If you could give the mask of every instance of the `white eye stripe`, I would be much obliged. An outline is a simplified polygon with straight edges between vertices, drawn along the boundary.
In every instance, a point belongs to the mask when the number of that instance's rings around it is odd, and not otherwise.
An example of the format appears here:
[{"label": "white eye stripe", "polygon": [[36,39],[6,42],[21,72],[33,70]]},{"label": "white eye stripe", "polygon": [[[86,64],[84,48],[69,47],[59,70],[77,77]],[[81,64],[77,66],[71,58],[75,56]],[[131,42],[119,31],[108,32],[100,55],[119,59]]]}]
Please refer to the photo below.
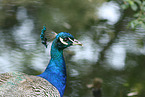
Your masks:
[{"label": "white eye stripe", "polygon": [[75,42],[70,38],[68,36],[68,38],[71,42]]},{"label": "white eye stripe", "polygon": [[76,39],[72,40],[71,38],[67,38],[71,41],[72,41],[73,44],[71,45],[78,45],[82,46],[82,43],[81,43],[77,40]]},{"label": "white eye stripe", "polygon": [[66,45],[68,45],[68,43],[64,41],[63,40],[60,36],[59,38],[61,42],[62,43]]}]

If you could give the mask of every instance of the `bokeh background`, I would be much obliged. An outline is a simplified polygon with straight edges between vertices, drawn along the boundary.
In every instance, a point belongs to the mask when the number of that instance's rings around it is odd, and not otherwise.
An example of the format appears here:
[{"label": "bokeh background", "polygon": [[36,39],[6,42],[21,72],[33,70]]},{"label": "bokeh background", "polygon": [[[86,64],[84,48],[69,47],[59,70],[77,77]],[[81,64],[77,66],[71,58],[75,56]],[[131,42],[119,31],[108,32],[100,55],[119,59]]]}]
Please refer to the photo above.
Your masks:
[{"label": "bokeh background", "polygon": [[50,33],[50,31],[61,32],[68,32],[72,34],[78,40],[83,43],[83,47],[76,46],[66,49],[64,53],[65,58],[67,65],[67,85],[64,97],[92,97],[91,89],[87,88],[87,84],[92,83],[93,79],[97,77],[103,79],[102,92],[102,97],[144,97],[145,95],[145,12],[145,0],[60,0],[0,0],[0,73],[17,71],[26,73],[28,74],[37,75],[43,72],[47,65],[49,61],[50,57],[50,53],[51,41],[50,41],[47,49],[41,44],[40,35],[43,25],[47,26],[47,33]]}]

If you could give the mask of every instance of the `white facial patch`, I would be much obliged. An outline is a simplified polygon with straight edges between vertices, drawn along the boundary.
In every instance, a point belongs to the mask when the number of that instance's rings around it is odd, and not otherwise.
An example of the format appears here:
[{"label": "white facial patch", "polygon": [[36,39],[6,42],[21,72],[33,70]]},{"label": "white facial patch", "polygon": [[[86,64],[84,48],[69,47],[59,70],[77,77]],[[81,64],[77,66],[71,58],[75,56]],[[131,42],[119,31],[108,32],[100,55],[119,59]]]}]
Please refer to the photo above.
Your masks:
[{"label": "white facial patch", "polygon": [[62,44],[63,42],[64,45],[68,45],[68,43],[64,41],[63,40],[60,36],[59,38]]},{"label": "white facial patch", "polygon": [[77,40],[76,39],[72,40],[71,38],[67,38],[71,41],[72,41],[73,45],[78,45],[82,46],[82,43],[81,43]]}]

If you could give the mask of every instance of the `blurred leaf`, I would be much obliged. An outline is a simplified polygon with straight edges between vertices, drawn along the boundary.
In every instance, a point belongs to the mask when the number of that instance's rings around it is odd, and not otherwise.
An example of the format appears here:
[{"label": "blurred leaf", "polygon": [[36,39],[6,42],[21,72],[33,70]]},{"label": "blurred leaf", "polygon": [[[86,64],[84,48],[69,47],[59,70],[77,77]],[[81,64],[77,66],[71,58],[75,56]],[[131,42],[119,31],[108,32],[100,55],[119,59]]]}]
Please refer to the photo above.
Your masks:
[{"label": "blurred leaf", "polygon": [[145,29],[145,23],[142,22],[141,25],[142,28]]},{"label": "blurred leaf", "polygon": [[132,20],[129,24],[129,25],[132,29],[136,29],[136,28],[140,27],[144,29],[145,29],[145,22],[141,19],[136,20],[138,19],[134,20]]},{"label": "blurred leaf", "polygon": [[140,5],[143,3],[139,0],[136,0],[134,1]]},{"label": "blurred leaf", "polygon": [[129,24],[129,26],[133,29],[135,29],[138,24],[138,20],[132,20]]},{"label": "blurred leaf", "polygon": [[131,22],[130,24],[131,28],[133,28],[134,30],[135,26],[134,22]]},{"label": "blurred leaf", "polygon": [[133,16],[135,17],[139,17],[140,15],[140,13],[137,13]]},{"label": "blurred leaf", "polygon": [[142,4],[145,6],[145,2],[144,0]]},{"label": "blurred leaf", "polygon": [[136,4],[134,3],[132,3],[131,6],[132,10],[136,11],[138,8]]},{"label": "blurred leaf", "polygon": [[121,7],[122,9],[126,9],[130,6],[126,4],[122,4]]},{"label": "blurred leaf", "polygon": [[137,45],[139,48],[143,48],[144,47],[144,43],[142,38],[140,38],[136,40],[137,44]]},{"label": "blurred leaf", "polygon": [[127,0],[130,5],[134,5],[134,2],[131,0]]}]

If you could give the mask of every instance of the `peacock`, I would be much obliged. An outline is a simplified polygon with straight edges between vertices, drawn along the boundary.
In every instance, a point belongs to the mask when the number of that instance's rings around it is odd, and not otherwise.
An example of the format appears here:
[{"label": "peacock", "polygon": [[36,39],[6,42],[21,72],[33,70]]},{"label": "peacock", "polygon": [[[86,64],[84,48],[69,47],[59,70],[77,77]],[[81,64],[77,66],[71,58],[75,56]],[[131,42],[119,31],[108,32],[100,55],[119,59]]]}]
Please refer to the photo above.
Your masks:
[{"label": "peacock", "polygon": [[[52,43],[51,48],[51,58],[48,65],[45,70],[42,74],[36,76],[30,75],[28,75],[24,73],[16,72],[6,73],[0,74],[0,97],[63,97],[66,85],[66,68],[65,61],[63,55],[63,50],[68,47],[74,45],[82,45],[78,40],[74,39],[74,37],[69,33],[65,32],[61,32],[57,34],[55,32],[55,38]],[[46,27],[44,26],[42,30],[41,29],[41,34],[40,36],[43,44],[47,47],[47,39],[45,36]]]}]

